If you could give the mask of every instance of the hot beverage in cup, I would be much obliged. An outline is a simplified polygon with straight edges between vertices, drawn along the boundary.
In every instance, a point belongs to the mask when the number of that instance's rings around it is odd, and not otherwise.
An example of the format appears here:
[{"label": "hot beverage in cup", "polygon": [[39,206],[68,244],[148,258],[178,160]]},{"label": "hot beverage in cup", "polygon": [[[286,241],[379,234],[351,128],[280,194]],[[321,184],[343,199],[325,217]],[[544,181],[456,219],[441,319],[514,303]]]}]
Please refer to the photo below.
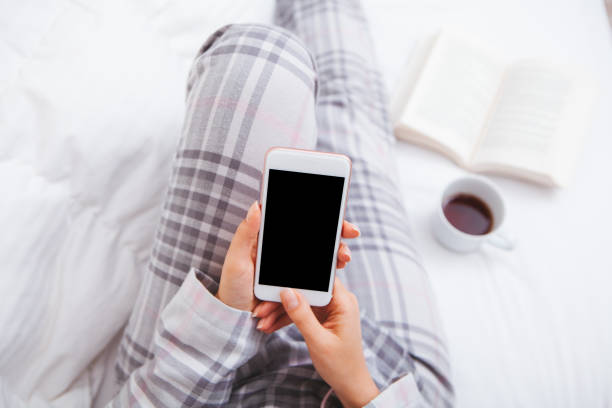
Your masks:
[{"label": "hot beverage in cup", "polygon": [[475,176],[466,176],[453,181],[443,191],[437,208],[433,216],[433,232],[438,241],[447,248],[459,252],[469,252],[477,249],[485,242],[504,249],[512,249],[514,245],[514,240],[501,232],[500,228],[505,218],[505,206],[501,194],[496,186],[486,178]]},{"label": "hot beverage in cup", "polygon": [[466,233],[473,235],[483,235],[488,233],[492,230],[494,223],[493,215],[491,210],[487,204],[479,198],[473,195],[462,193],[450,197],[443,208],[444,214],[448,221],[456,228]]}]

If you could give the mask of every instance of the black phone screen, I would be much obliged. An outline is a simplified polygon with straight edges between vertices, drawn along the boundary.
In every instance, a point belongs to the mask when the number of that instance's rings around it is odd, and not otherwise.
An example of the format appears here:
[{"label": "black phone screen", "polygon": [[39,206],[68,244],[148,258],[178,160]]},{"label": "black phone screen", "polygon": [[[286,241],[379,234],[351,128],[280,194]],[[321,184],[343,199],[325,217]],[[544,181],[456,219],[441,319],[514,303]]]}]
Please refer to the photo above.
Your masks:
[{"label": "black phone screen", "polygon": [[345,178],[343,177],[270,169],[269,171],[259,279],[259,284],[323,291],[328,291],[331,269],[336,261],[333,257]]}]

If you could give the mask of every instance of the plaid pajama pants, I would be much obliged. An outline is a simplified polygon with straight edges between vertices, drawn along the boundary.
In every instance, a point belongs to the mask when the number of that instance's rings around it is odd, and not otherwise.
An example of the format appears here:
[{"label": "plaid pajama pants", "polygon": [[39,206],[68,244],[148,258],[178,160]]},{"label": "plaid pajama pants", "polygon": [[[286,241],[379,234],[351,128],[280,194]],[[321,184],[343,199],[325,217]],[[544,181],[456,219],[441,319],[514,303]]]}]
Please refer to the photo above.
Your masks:
[{"label": "plaid pajama pants", "polygon": [[[235,230],[252,202],[258,198],[264,153],[270,146],[288,146],[344,153],[354,161],[346,217],[361,228],[362,236],[351,242],[352,262],[337,275],[358,298],[361,310],[364,351],[371,374],[381,390],[407,373],[413,373],[423,397],[433,406],[452,406],[452,390],[449,380],[449,365],[432,291],[418,254],[399,193],[393,155],[394,140],[387,113],[387,100],[375,60],[365,18],[359,5],[352,1],[336,0],[332,1],[278,1],[275,19],[278,26],[232,25],[224,27],[208,38],[195,61],[188,80],[187,112],[152,253],[135,306],[121,341],[116,369],[119,384],[155,354],[152,343],[160,313],[179,288],[192,266],[203,272],[202,281],[209,290],[216,290],[225,254]],[[318,406],[329,389],[309,362],[308,350],[295,326],[290,326],[266,337],[262,349],[237,372],[231,387],[230,405]],[[195,405],[205,405],[196,388],[184,397]]]}]

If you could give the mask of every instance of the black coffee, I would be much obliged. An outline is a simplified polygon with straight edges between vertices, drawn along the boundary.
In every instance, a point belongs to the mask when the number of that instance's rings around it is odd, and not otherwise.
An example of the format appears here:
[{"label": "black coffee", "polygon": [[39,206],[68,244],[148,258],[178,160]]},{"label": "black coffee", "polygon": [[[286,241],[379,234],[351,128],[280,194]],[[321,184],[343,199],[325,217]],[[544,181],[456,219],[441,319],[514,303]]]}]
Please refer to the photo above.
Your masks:
[{"label": "black coffee", "polygon": [[493,215],[487,204],[477,197],[469,194],[459,194],[454,196],[444,205],[443,210],[445,216],[452,225],[463,232],[474,235],[481,235],[489,233],[492,229],[493,225]]}]

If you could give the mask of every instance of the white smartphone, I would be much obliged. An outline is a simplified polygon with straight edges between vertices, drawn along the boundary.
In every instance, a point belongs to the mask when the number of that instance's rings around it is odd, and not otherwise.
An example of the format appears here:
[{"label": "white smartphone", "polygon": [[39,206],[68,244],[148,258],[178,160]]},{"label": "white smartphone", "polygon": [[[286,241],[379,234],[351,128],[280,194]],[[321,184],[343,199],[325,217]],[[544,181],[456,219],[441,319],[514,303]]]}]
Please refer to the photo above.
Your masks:
[{"label": "white smartphone", "polygon": [[345,155],[286,148],[272,148],[266,154],[261,189],[262,220],[259,233],[254,291],[256,297],[261,300],[280,302],[280,293],[285,287],[299,290],[312,306],[326,306],[331,300],[336,267],[337,254],[339,246],[351,171],[351,160]]}]

